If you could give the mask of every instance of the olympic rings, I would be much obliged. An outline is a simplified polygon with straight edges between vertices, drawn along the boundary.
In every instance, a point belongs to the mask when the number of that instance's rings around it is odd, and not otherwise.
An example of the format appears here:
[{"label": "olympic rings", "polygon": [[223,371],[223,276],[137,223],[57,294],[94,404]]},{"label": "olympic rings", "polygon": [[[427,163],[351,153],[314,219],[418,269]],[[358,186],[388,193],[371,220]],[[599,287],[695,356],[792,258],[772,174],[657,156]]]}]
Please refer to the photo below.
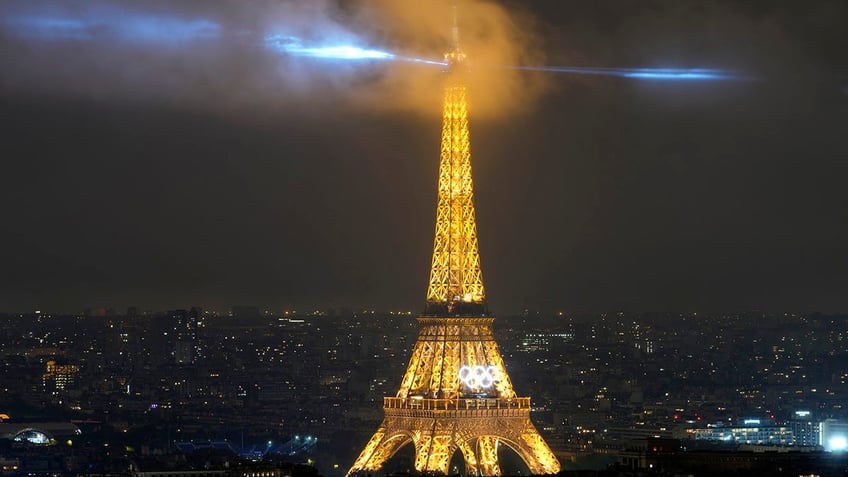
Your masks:
[{"label": "olympic rings", "polygon": [[490,388],[499,377],[499,370],[494,366],[485,367],[480,365],[473,366],[463,365],[459,371],[459,378],[468,388]]}]

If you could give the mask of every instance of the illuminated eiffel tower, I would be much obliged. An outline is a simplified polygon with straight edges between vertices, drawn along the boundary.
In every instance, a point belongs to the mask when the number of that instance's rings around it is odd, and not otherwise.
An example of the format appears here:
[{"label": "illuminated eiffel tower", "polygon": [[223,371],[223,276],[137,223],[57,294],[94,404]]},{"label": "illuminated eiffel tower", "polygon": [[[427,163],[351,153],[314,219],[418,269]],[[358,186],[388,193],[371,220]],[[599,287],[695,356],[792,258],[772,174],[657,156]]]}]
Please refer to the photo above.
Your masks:
[{"label": "illuminated eiffel tower", "polygon": [[467,475],[500,475],[497,450],[504,445],[519,455],[534,474],[551,474],[560,471],[560,464],[530,420],[531,398],[516,396],[492,332],[493,317],[488,314],[480,265],[473,193],[466,94],[462,79],[464,55],[459,48],[457,29],[454,25],[454,48],[445,56],[449,67],[445,96],[439,172],[437,214],[433,256],[425,313],[419,318],[420,328],[418,340],[396,397],[384,397],[385,418],[347,474],[376,472],[401,448],[408,444],[415,446],[415,471],[447,474],[451,459],[458,450],[462,453]]}]

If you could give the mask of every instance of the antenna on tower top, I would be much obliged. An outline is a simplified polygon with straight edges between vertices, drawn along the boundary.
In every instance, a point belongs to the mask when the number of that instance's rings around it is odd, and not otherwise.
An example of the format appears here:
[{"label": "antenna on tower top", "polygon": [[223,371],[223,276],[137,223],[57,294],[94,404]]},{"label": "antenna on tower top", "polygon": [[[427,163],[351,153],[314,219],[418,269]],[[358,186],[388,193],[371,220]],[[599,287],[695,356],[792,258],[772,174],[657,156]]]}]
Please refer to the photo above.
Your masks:
[{"label": "antenna on tower top", "polygon": [[456,0],[454,0],[452,6],[452,18],[453,22],[452,27],[452,45],[455,50],[459,50],[459,37],[458,14],[458,8]]},{"label": "antenna on tower top", "polygon": [[448,70],[452,70],[454,66],[461,62],[465,59],[465,55],[461,50],[459,44],[458,6],[457,5],[457,0],[453,0],[452,5],[452,43],[450,51],[445,54],[445,59],[448,64]]}]

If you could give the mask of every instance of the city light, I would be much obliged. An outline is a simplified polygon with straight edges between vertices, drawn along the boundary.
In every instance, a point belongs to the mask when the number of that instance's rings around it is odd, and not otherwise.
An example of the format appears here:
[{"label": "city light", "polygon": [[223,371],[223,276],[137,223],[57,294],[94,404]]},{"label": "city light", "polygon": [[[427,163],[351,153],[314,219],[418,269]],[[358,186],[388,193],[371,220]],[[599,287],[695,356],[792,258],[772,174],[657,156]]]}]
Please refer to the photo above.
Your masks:
[{"label": "city light", "polygon": [[845,436],[841,435],[837,435],[830,438],[828,442],[828,450],[834,452],[838,452],[845,451],[848,446],[848,440]]}]

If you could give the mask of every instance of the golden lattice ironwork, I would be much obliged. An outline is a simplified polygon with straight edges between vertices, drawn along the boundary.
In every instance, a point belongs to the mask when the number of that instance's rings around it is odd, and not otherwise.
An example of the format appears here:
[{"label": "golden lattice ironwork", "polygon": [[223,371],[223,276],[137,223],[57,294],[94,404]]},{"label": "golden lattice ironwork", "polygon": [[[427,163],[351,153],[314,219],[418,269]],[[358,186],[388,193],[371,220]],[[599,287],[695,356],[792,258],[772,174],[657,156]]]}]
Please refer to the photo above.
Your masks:
[{"label": "golden lattice ironwork", "polygon": [[473,193],[466,88],[463,84],[449,84],[445,91],[438,187],[438,200],[433,255],[426,301],[431,304],[443,304],[451,309],[455,303],[470,303],[481,304],[486,300],[481,270]]},{"label": "golden lattice ironwork", "polygon": [[418,319],[420,326],[419,337],[397,395],[384,398],[385,418],[348,473],[375,472],[404,445],[413,444],[415,451],[415,469],[420,472],[441,472],[447,474],[451,458],[457,450],[462,453],[467,473],[471,475],[500,475],[497,454],[499,446],[504,445],[518,454],[534,474],[557,473],[560,468],[558,461],[530,420],[531,402],[530,397],[516,397],[492,331],[493,317],[437,317],[425,316]]},{"label": "golden lattice ironwork", "polygon": [[[501,475],[497,450],[503,445],[518,454],[533,474],[553,474],[560,470],[559,462],[530,420],[531,402],[529,397],[518,397],[513,389],[492,330],[494,318],[487,316],[478,247],[471,168],[466,89],[453,71],[446,88],[439,173],[438,200],[434,249],[425,316],[418,318],[420,326],[418,340],[396,396],[384,398],[385,418],[347,474],[376,472],[403,446],[412,445],[415,450],[415,471],[447,474],[452,455],[462,453],[467,475]],[[446,58],[452,69],[465,58],[456,45]]]}]

